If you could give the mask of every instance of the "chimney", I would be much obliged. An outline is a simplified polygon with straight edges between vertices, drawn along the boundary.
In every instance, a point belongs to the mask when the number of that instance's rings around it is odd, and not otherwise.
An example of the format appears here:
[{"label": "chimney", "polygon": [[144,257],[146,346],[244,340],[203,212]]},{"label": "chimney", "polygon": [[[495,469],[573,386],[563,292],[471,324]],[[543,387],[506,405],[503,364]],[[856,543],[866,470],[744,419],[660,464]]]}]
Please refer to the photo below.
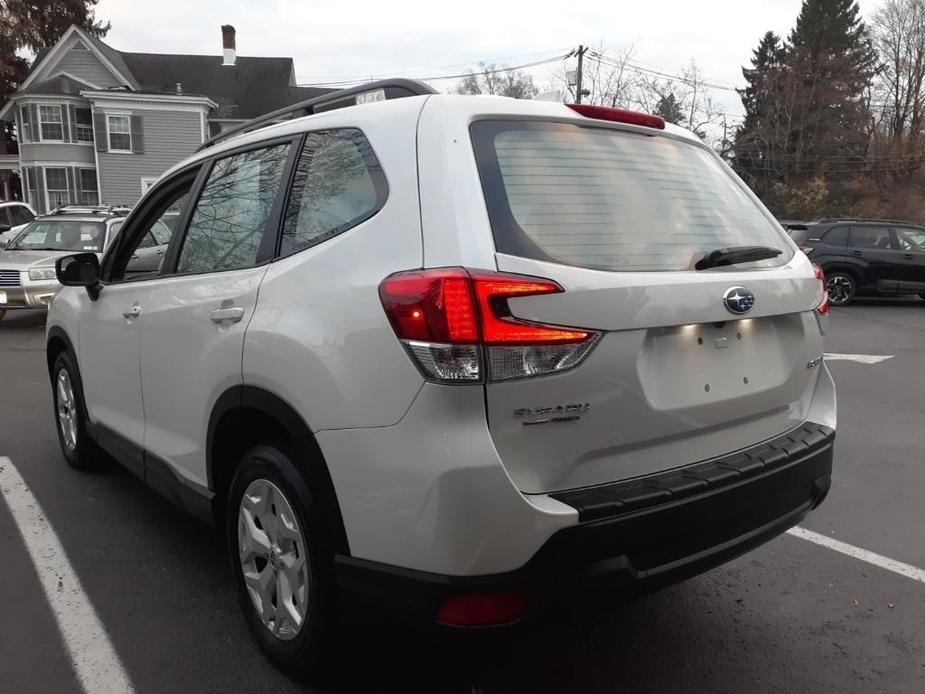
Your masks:
[{"label": "chimney", "polygon": [[230,66],[234,66],[236,61],[236,52],[235,29],[232,25],[221,25],[222,32],[223,50],[223,65]]}]

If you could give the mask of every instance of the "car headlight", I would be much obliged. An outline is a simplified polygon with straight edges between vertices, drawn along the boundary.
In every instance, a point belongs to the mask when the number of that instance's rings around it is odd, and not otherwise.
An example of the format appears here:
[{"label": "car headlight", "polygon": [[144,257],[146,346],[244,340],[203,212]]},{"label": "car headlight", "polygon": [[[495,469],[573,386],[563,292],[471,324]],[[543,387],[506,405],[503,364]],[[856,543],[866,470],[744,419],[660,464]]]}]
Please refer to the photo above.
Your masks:
[{"label": "car headlight", "polygon": [[29,278],[33,281],[43,281],[56,279],[56,273],[55,268],[33,268],[29,270]]}]

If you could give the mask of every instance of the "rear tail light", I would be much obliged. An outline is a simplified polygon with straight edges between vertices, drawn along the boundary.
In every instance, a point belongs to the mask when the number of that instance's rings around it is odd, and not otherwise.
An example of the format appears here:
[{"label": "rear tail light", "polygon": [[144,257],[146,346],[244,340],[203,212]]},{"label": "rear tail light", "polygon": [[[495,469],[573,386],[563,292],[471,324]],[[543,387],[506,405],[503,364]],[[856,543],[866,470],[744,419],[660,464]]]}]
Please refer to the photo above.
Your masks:
[{"label": "rear tail light", "polygon": [[824,316],[828,314],[830,305],[828,298],[826,283],[824,272],[820,266],[813,264],[816,278],[822,282],[822,300],[816,308],[816,310],[819,314]]},{"label": "rear tail light", "polygon": [[395,332],[425,376],[432,380],[448,383],[467,383],[504,380],[554,373],[572,368],[583,360],[596,342],[599,333],[584,330],[529,322],[513,317],[507,303],[511,298],[563,292],[562,288],[550,280],[485,271],[470,271],[460,267],[397,273],[385,279],[379,289],[382,304]]}]

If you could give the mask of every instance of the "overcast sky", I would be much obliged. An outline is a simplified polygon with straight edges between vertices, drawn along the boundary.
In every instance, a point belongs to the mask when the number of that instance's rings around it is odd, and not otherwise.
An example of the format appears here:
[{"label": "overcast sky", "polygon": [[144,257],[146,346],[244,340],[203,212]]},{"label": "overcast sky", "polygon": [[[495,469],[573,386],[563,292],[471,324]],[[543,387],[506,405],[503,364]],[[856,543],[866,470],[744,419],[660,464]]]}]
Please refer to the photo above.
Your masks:
[{"label": "overcast sky", "polygon": [[[584,0],[580,2],[487,0],[413,2],[397,0],[99,0],[97,16],[112,23],[112,30],[104,40],[118,50],[147,52],[221,54],[220,24],[231,23],[237,30],[237,50],[241,56],[293,56],[299,83],[312,84],[377,76],[426,77],[459,73],[481,61],[517,65],[557,55],[582,43],[616,48],[633,46],[636,63],[673,73],[694,58],[707,78],[718,84],[741,86],[741,69],[761,35],[769,29],[785,35],[795,22],[802,0],[654,0],[644,1]],[[731,114],[742,112],[737,94],[715,89],[715,96]],[[530,69],[540,85],[548,81],[556,64]],[[861,7],[866,17],[879,5],[879,0],[861,0]],[[452,86],[452,81],[433,82],[438,89]]]}]

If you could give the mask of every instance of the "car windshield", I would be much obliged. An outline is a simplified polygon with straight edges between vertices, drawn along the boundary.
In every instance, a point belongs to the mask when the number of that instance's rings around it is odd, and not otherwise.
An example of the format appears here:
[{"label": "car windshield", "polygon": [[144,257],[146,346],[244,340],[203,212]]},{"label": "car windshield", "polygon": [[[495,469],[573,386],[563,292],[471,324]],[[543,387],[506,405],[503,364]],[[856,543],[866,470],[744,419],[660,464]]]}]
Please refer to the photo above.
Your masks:
[{"label": "car windshield", "polygon": [[7,250],[31,250],[102,252],[105,233],[105,224],[101,222],[60,219],[45,219],[34,221],[25,228],[7,248]]}]

